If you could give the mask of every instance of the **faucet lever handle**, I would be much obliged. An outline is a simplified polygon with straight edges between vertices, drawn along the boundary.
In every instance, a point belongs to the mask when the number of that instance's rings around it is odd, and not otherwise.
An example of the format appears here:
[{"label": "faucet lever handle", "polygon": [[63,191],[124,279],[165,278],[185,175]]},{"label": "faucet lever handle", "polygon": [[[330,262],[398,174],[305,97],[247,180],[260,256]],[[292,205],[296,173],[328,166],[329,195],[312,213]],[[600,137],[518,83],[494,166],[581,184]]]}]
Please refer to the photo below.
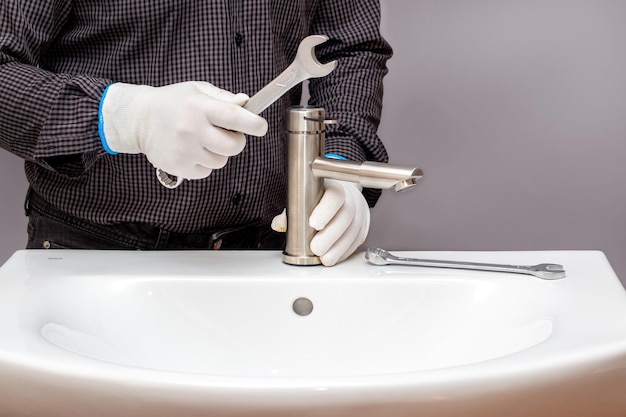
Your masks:
[{"label": "faucet lever handle", "polygon": [[322,123],[326,125],[335,124],[339,124],[339,121],[337,120],[332,119],[314,118],[305,116],[305,117],[302,118],[307,121],[310,121]]}]

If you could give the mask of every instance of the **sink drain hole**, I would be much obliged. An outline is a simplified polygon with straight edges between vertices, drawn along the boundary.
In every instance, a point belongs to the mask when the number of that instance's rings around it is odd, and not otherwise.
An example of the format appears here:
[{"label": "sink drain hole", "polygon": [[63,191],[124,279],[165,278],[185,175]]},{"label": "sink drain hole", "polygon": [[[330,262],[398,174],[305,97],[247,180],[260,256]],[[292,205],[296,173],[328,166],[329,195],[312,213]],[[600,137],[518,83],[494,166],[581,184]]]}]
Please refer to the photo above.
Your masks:
[{"label": "sink drain hole", "polygon": [[313,303],[307,298],[301,297],[294,301],[292,306],[293,310],[297,315],[302,316],[307,316],[312,313],[313,307]]}]

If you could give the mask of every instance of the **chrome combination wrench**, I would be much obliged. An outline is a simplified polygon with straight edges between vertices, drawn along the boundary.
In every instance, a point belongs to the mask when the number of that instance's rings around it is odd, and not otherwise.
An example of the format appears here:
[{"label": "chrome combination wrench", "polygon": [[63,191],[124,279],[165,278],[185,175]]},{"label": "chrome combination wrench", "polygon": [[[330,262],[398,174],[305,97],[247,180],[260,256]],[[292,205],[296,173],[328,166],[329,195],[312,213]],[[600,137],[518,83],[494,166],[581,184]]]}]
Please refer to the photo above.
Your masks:
[{"label": "chrome combination wrench", "polygon": [[[326,76],[335,69],[337,62],[333,61],[322,65],[316,58],[314,47],[327,41],[328,37],[321,35],[312,35],[303,39],[299,45],[295,59],[284,71],[268,84],[254,95],[245,103],[243,107],[253,113],[258,114],[267,108],[292,88],[304,81],[311,78],[317,78]],[[167,188],[173,189],[177,187],[183,182],[183,178],[173,176],[156,167],[156,174],[160,183]]]},{"label": "chrome combination wrench", "polygon": [[436,260],[422,259],[403,257],[396,256],[385,250],[380,248],[368,248],[365,255],[366,259],[371,263],[375,265],[387,265],[391,264],[443,268],[465,269],[485,271],[526,274],[532,275],[542,279],[551,280],[565,278],[565,271],[562,265],[556,264],[541,264],[529,266],[521,265],[510,265],[483,263]]}]

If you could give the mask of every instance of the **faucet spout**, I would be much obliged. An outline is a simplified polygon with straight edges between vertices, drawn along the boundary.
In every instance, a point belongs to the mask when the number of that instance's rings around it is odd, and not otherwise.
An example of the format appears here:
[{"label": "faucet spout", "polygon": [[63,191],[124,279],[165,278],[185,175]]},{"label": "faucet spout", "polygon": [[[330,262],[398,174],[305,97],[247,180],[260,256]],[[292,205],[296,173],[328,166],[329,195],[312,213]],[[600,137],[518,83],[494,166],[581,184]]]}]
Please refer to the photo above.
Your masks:
[{"label": "faucet spout", "polygon": [[347,161],[327,158],[325,157],[318,157],[312,162],[311,166],[314,176],[321,178],[329,178],[357,183],[366,188],[386,189],[393,188],[397,191],[404,191],[410,189],[415,186],[418,180],[423,177],[423,172],[420,168],[395,166],[383,163],[367,161],[361,163],[353,161]]}]

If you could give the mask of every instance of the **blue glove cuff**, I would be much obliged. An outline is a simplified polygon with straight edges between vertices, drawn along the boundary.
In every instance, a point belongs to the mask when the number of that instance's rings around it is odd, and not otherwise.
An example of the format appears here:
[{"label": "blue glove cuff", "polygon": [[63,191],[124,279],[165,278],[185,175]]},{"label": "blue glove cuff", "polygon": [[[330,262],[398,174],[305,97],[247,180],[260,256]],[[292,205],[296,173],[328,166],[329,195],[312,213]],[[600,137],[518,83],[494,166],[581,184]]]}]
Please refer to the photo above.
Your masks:
[{"label": "blue glove cuff", "polygon": [[327,158],[332,159],[345,160],[343,161],[348,160],[347,158],[341,155],[332,153],[326,153],[324,156]]},{"label": "blue glove cuff", "polygon": [[109,147],[105,137],[104,128],[104,119],[102,110],[104,101],[106,97],[110,85],[104,89],[99,105],[98,118],[98,132],[101,142],[102,146],[106,152],[113,155],[117,155],[119,153],[114,151]]}]

